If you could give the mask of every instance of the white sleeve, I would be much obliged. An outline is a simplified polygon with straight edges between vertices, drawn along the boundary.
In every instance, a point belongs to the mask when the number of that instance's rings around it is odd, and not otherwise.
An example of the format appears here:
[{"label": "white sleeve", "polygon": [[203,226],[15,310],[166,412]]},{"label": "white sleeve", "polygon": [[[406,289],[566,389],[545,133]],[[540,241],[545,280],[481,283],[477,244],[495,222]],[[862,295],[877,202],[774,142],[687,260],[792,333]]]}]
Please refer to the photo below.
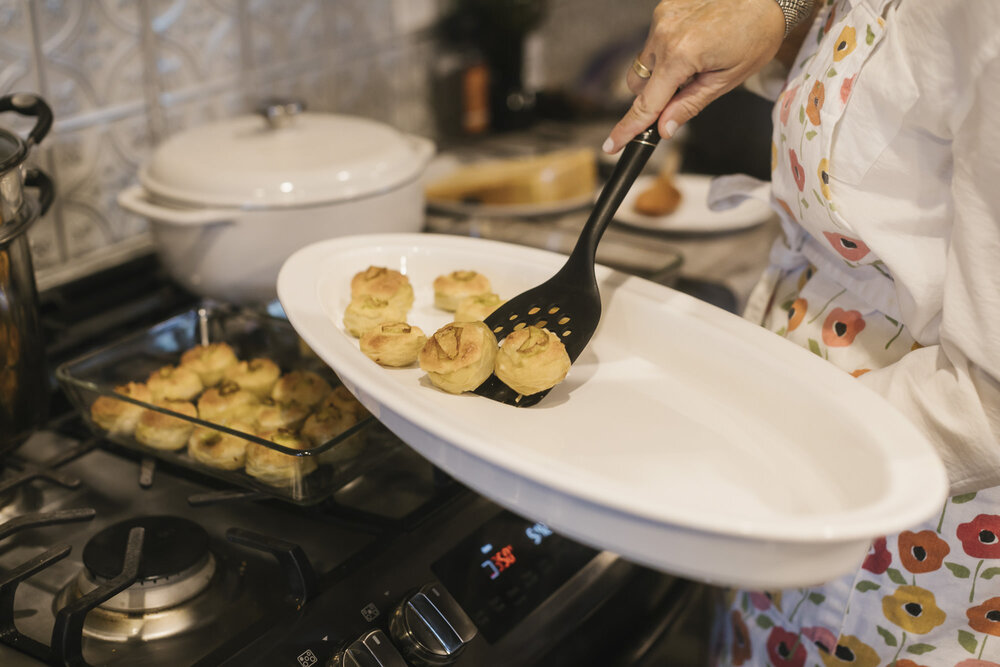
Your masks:
[{"label": "white sleeve", "polygon": [[1000,485],[1000,123],[996,114],[1000,106],[1000,58],[988,63],[970,91],[969,100],[956,100],[956,107],[968,110],[954,125],[952,194],[954,215],[943,288],[943,309],[938,344],[910,352],[893,365],[861,376],[860,380],[883,395],[921,428],[937,447],[947,469],[954,494]]},{"label": "white sleeve", "polygon": [[753,93],[770,101],[777,101],[783,89],[789,69],[777,59],[773,59],[758,72],[753,74],[744,81],[743,87]]}]

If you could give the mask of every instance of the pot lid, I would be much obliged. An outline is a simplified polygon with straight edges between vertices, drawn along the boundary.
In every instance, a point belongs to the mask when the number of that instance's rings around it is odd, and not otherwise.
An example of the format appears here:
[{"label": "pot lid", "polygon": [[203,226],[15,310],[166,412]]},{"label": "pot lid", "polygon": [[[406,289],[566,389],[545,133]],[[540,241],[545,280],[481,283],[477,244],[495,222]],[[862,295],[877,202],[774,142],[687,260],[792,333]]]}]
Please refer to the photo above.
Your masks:
[{"label": "pot lid", "polygon": [[388,125],[358,117],[321,113],[297,113],[298,106],[283,105],[279,114],[272,105],[260,115],[245,115],[195,127],[174,135],[161,144],[139,173],[140,181],[151,193],[180,203],[229,207],[254,208],[312,205],[362,197],[391,189],[419,176],[434,150],[430,141],[401,133]]}]

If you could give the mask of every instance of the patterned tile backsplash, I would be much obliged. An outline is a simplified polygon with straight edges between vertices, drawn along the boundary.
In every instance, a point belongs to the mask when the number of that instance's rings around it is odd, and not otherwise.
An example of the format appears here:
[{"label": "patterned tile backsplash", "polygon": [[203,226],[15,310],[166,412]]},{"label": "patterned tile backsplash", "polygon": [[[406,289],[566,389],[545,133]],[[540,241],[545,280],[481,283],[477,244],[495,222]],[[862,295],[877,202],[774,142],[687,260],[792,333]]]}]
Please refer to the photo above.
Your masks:
[{"label": "patterned tile backsplash", "polygon": [[[150,251],[152,244],[145,220],[119,208],[116,194],[135,180],[138,168],[163,138],[193,125],[251,111],[266,96],[292,96],[302,99],[310,110],[355,114],[377,119],[407,131],[435,138],[433,82],[434,62],[440,51],[432,29],[449,0],[0,0],[0,95],[20,90],[40,93],[52,107],[57,122],[30,160],[49,174],[57,184],[57,201],[29,234],[40,290]],[[538,31],[534,77],[561,85],[583,68],[589,57],[612,42],[643,33],[655,0],[550,0],[547,23]],[[23,134],[30,126],[29,120],[5,113],[0,124]]]}]

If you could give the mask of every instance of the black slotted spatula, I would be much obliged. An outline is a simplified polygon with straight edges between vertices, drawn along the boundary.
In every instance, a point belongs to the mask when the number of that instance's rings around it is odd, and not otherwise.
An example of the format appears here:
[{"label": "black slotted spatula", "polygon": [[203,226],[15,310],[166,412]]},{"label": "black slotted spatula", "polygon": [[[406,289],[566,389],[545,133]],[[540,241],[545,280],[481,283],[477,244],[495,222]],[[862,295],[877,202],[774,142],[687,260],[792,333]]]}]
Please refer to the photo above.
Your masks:
[{"label": "black slotted spatula", "polygon": [[[583,352],[598,326],[602,310],[600,295],[595,272],[596,249],[600,239],[631,186],[644,167],[660,139],[655,123],[627,144],[610,178],[604,186],[575,246],[562,268],[549,280],[512,298],[483,320],[500,341],[515,329],[530,325],[542,327],[556,334],[564,344],[571,363]],[[527,407],[537,404],[550,390],[523,396],[506,385],[494,374],[474,390],[476,394],[511,405]]]}]

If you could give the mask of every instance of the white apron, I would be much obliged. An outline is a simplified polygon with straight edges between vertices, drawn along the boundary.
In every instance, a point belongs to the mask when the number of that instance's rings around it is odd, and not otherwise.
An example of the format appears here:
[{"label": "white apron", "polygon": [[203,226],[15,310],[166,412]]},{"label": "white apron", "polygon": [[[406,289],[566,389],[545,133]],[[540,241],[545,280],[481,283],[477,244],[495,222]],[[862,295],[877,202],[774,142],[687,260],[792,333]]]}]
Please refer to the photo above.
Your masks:
[{"label": "white apron", "polygon": [[[851,90],[868,57],[878,49],[899,3],[913,0],[828,0],[808,35],[774,111],[771,199],[781,216],[787,242],[773,248],[770,267],[750,297],[745,316],[808,349],[855,376],[889,365],[918,346],[901,321],[891,274],[837,209],[836,183],[830,172],[847,180],[864,174],[866,147],[837,144],[837,127],[843,115],[867,111],[851,107]],[[715,630],[712,650],[717,664],[792,667],[895,665],[899,667],[1000,667],[1000,500],[1000,490],[995,488],[949,499],[934,521],[875,541],[856,573],[818,587],[765,592],[730,591]]]}]

